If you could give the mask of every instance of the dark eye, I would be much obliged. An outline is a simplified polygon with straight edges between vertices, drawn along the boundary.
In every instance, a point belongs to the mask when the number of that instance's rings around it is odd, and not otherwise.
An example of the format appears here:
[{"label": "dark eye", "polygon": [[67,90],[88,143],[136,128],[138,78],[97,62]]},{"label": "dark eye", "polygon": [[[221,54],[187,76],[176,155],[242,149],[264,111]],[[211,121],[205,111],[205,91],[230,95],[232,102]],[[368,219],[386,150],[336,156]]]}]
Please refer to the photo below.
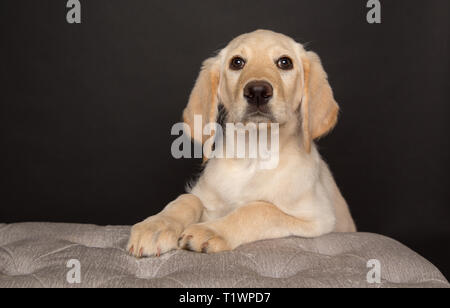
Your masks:
[{"label": "dark eye", "polygon": [[278,62],[276,63],[279,68],[283,70],[289,70],[293,69],[293,64],[292,60],[288,57],[282,57],[276,61]]},{"label": "dark eye", "polygon": [[235,70],[242,70],[245,65],[245,60],[240,57],[235,57],[231,60],[230,65],[230,69]]}]

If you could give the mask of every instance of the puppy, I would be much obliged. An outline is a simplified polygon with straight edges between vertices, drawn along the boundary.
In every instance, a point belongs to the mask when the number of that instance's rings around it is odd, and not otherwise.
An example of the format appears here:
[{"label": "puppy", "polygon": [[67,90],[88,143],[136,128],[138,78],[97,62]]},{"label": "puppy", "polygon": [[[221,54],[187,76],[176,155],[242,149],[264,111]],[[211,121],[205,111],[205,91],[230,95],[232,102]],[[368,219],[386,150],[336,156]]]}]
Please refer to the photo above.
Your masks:
[{"label": "puppy", "polygon": [[[314,140],[329,132],[336,123],[339,109],[318,56],[287,36],[265,30],[259,30],[236,38],[216,56],[205,61],[183,114],[184,121],[192,130],[195,116],[202,116],[203,124],[217,121],[219,105],[226,111],[225,118],[226,123],[267,123],[270,127],[277,122],[279,142],[278,164],[272,169],[257,168],[260,159],[240,158],[210,158],[201,176],[188,192],[170,203],[159,213],[133,226],[127,248],[130,253],[136,257],[159,255],[174,249],[185,249],[198,252],[210,253],[231,250],[243,244],[259,240],[295,236],[310,238],[317,237],[330,232],[355,232],[356,228],[348,208],[326,164],[321,158],[314,144]],[[198,143],[205,143],[205,135],[190,133]]]}]

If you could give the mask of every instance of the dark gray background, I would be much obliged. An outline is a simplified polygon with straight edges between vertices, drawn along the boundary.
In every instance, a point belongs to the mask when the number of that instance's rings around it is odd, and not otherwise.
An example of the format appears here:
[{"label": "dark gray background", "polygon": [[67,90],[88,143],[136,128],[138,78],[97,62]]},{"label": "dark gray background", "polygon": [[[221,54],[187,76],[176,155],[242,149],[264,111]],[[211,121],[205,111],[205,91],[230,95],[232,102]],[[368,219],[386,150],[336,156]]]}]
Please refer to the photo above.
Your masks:
[{"label": "dark gray background", "polygon": [[347,200],[360,230],[385,234],[403,242],[435,263],[446,275],[450,276],[449,141],[449,1],[382,1],[382,25],[370,25],[365,22],[366,0],[252,1],[216,1],[82,0],[82,25],[66,24],[66,0],[1,0],[0,5],[1,40],[0,49],[1,167],[0,222],[35,221],[73,222],[103,224],[132,224],[162,209],[165,204],[183,192],[184,184],[199,168],[199,161],[172,159],[170,127],[178,121],[202,61],[237,35],[260,28],[270,29],[284,33],[304,42],[321,56],[342,111],[340,121],[332,134],[319,142],[320,148]]}]

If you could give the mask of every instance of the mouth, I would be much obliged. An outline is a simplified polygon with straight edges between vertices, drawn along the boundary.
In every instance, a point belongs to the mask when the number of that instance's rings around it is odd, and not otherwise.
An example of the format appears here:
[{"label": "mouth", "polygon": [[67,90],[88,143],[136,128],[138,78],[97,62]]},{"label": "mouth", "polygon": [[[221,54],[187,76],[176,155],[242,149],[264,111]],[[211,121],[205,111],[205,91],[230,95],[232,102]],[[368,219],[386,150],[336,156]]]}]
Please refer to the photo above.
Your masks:
[{"label": "mouth", "polygon": [[244,122],[249,123],[247,122],[260,123],[268,123],[275,122],[275,119],[273,115],[269,112],[267,112],[259,109],[257,110],[253,110],[249,112],[247,112],[244,118]]}]

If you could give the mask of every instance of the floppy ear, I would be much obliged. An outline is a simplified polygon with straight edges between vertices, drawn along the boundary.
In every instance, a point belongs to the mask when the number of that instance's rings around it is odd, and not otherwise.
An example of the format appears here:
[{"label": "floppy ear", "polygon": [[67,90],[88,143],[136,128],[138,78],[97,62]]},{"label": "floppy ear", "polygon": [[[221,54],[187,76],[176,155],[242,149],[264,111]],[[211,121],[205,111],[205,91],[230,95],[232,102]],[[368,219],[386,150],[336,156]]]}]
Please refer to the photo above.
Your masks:
[{"label": "floppy ear", "polygon": [[188,103],[183,113],[183,120],[189,127],[190,131],[188,132],[195,141],[203,144],[210,136],[203,136],[203,133],[199,133],[195,134],[194,129],[194,120],[195,116],[201,116],[202,126],[201,125],[202,132],[205,125],[216,121],[218,110],[218,101],[219,69],[218,57],[210,58],[204,61],[199,75],[190,96]]},{"label": "floppy ear", "polygon": [[322,66],[319,56],[316,53],[308,51],[302,59],[304,71],[304,88],[301,107],[303,142],[307,152],[311,152],[311,144],[313,140],[322,136],[331,130],[336,125],[339,107],[334,99],[332,90],[328,81],[327,75]]}]

